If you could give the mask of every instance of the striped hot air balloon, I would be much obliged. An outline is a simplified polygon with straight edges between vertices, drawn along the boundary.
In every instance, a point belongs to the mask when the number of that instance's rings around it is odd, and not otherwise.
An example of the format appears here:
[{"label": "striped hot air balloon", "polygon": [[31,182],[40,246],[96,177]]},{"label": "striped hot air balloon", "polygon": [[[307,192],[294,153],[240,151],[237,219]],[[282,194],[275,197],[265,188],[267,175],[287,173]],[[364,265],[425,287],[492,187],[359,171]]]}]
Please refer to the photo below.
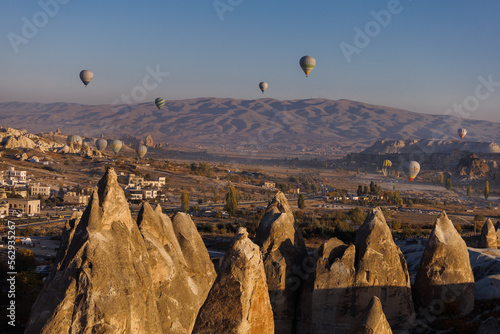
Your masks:
[{"label": "striped hot air balloon", "polygon": [[259,85],[259,87],[262,92],[263,94],[268,87],[268,84],[265,82],[260,82]]},{"label": "striped hot air balloon", "polygon": [[78,145],[82,146],[83,142],[82,138],[78,135],[71,135],[67,137],[66,142],[68,146],[72,144],[75,146]]},{"label": "striped hot air balloon", "polygon": [[384,175],[386,179],[391,166],[392,168],[392,162],[389,160],[384,160],[382,165],[382,169],[383,175]]},{"label": "striped hot air balloon", "polygon": [[119,140],[112,140],[109,145],[112,150],[115,154],[119,154],[118,153],[122,147],[123,146],[123,142]]},{"label": "striped hot air balloon", "polygon": [[89,70],[82,70],[79,75],[81,80],[84,84],[86,86],[88,85],[93,78],[93,73]]},{"label": "striped hot air balloon", "polygon": [[147,147],[145,145],[141,145],[137,148],[136,152],[139,158],[141,159],[146,155],[147,151]]},{"label": "striped hot air balloon", "polygon": [[104,138],[100,138],[96,140],[95,144],[98,150],[102,152],[103,151],[106,149],[107,145],[108,145],[107,140],[103,139]]},{"label": "striped hot air balloon", "polygon": [[461,138],[459,139],[463,139],[466,136],[467,132],[468,131],[464,128],[460,128],[457,132],[459,137]]},{"label": "striped hot air balloon", "polygon": [[155,100],[155,104],[159,110],[165,105],[165,100],[162,98],[156,98]]},{"label": "striped hot air balloon", "polygon": [[406,161],[403,166],[403,169],[407,176],[409,180],[409,181],[413,181],[418,174],[420,170],[420,164],[416,161]]},{"label": "striped hot air balloon", "polygon": [[312,70],[313,70],[316,64],[316,60],[311,56],[306,55],[300,59],[300,66],[306,75],[307,78],[309,74]]}]

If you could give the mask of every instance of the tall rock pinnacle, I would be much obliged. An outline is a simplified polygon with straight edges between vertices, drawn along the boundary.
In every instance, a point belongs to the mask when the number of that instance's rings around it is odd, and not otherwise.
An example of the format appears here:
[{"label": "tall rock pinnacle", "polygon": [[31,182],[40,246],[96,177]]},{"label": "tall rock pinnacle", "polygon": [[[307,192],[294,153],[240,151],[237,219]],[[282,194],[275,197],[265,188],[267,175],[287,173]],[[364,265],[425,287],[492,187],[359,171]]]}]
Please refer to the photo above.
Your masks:
[{"label": "tall rock pinnacle", "polygon": [[414,296],[419,306],[428,310],[433,316],[450,316],[459,317],[470,313],[474,307],[474,293],[475,285],[468,252],[466,244],[444,212],[442,212],[437,219],[422,257],[414,285]]},{"label": "tall rock pinnacle", "polygon": [[255,240],[260,247],[263,257],[267,280],[276,327],[276,333],[292,333],[294,325],[297,305],[300,294],[301,277],[293,271],[300,270],[303,261],[307,255],[305,244],[300,230],[294,219],[286,198],[282,192],[278,192],[268,206],[258,228]]}]

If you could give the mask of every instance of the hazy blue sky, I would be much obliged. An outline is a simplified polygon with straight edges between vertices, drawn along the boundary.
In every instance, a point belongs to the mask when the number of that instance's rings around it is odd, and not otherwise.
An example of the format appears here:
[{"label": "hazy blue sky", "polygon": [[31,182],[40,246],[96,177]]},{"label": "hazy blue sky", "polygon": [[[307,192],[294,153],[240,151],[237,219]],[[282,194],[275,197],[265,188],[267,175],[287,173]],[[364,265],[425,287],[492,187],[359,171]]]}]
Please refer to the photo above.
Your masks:
[{"label": "hazy blue sky", "polygon": [[[2,67],[0,83],[0,101],[71,102],[90,104],[110,104],[117,101],[127,102],[121,95],[131,95],[130,102],[146,102],[158,97],[177,99],[201,97],[225,97],[251,99],[263,97],[257,86],[261,80],[270,83],[265,96],[280,99],[299,99],[317,97],[333,99],[348,99],[436,114],[450,113],[454,105],[466,104],[466,110],[451,112],[470,118],[500,121],[500,1],[444,0],[359,1],[349,0],[175,0],[124,1],[106,0],[0,0],[0,56]],[[298,65],[300,57],[310,55],[316,58],[318,64],[307,79]],[[82,68],[94,71],[94,79],[86,89],[77,77]],[[147,68],[160,70],[159,83],[149,76]]]}]

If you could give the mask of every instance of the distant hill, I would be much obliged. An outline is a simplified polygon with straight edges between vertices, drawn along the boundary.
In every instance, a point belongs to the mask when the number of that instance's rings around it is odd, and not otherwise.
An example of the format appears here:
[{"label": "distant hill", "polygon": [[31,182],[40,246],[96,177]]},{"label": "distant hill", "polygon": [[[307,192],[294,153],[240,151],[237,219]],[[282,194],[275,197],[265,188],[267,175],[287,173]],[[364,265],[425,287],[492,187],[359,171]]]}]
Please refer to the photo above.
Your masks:
[{"label": "distant hill", "polygon": [[62,132],[97,138],[101,133],[108,138],[116,138],[128,135],[143,138],[150,134],[154,141],[213,151],[229,150],[252,153],[265,151],[285,155],[290,151],[335,156],[343,155],[349,152],[358,152],[372,145],[378,140],[400,140],[434,138],[439,140],[456,139],[456,131],[460,126],[468,129],[467,141],[500,142],[500,123],[457,118],[452,116],[421,114],[409,111],[348,100],[311,99],[285,101],[267,98],[255,100],[247,100],[224,98],[197,98],[193,99],[166,101],[164,108],[158,111],[152,102],[130,105],[115,106],[107,105],[86,105],[67,103],[0,103],[0,125],[26,129],[32,132],[49,132],[60,128]]}]

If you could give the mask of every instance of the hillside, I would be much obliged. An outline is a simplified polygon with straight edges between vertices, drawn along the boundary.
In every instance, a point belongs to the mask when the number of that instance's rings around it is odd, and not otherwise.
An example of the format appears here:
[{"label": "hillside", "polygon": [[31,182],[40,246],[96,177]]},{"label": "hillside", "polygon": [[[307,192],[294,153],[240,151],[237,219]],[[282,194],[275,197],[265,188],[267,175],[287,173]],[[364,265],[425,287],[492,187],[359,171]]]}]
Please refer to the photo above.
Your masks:
[{"label": "hillside", "polygon": [[53,103],[49,104],[12,102],[0,104],[0,125],[26,129],[32,132],[49,132],[60,128],[62,132],[79,134],[85,137],[97,137],[103,133],[107,139],[127,135],[143,137],[149,134],[158,142],[213,151],[237,151],[246,154],[265,151],[275,153],[300,152],[331,156],[340,156],[350,152],[363,150],[378,140],[399,140],[433,138],[444,140],[456,138],[456,131],[460,126],[468,129],[467,141],[500,142],[500,123],[457,118],[450,116],[422,114],[409,111],[347,100],[310,99],[284,101],[268,98],[253,100],[246,100],[223,98],[197,98],[193,99],[167,101],[163,109],[157,110],[152,102],[123,106],[101,105],[86,105],[66,103]]}]

